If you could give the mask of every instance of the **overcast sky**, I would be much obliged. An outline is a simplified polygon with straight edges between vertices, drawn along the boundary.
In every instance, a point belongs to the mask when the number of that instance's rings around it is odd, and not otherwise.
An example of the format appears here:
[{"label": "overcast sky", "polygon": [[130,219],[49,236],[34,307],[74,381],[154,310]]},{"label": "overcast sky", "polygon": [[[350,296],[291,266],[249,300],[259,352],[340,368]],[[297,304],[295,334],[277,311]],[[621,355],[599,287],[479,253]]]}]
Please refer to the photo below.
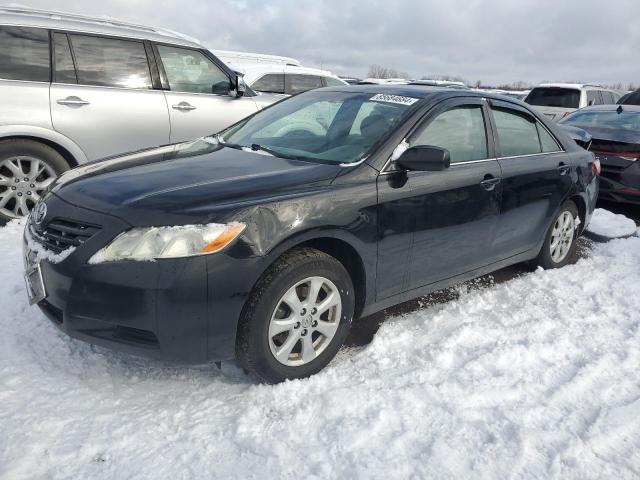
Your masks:
[{"label": "overcast sky", "polygon": [[102,0],[18,0],[21,5],[89,14],[106,15],[126,20],[168,28],[196,37],[209,48],[237,50],[293,56],[309,66],[321,66],[342,75],[366,76],[369,64],[378,64],[408,72],[413,77],[444,74],[458,75],[473,83],[478,80],[492,85],[520,80],[536,83],[544,80],[567,81],[640,83],[640,6],[637,0],[360,0]]}]

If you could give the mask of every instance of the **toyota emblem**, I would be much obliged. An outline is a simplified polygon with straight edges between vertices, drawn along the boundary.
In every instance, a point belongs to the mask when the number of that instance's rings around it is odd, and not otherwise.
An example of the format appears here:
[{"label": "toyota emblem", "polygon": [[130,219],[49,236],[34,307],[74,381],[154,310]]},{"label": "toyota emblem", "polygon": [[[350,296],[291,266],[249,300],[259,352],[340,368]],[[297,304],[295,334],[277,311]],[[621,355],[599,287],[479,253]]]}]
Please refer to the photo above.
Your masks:
[{"label": "toyota emblem", "polygon": [[47,206],[46,204],[41,202],[42,203],[38,203],[34,209],[33,213],[34,223],[38,225],[40,225],[44,220],[47,214]]}]

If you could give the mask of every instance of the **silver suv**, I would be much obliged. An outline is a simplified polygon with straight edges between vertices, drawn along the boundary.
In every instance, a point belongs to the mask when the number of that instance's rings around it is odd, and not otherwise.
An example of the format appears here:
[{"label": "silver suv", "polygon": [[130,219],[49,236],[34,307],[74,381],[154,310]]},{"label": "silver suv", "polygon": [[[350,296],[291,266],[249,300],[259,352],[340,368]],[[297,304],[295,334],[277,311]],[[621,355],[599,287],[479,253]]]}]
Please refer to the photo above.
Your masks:
[{"label": "silver suv", "polygon": [[256,94],[247,88],[230,68],[198,43],[177,33],[113,20],[19,8],[0,7],[0,170],[0,221],[27,215],[46,187],[63,171],[88,161],[125,152],[191,139],[216,132],[277,100],[277,96]]}]

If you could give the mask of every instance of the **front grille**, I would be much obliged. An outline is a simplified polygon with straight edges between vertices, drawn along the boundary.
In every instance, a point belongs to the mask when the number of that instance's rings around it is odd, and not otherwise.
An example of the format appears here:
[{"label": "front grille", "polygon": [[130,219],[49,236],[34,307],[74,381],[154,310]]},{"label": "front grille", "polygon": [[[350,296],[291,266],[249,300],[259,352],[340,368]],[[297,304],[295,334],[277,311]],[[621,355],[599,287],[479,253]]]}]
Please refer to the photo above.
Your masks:
[{"label": "front grille", "polygon": [[29,229],[32,236],[35,240],[47,249],[57,254],[69,248],[80,246],[100,230],[100,226],[80,222],[68,219],[55,218],[45,226],[38,226],[31,222],[29,224]]}]

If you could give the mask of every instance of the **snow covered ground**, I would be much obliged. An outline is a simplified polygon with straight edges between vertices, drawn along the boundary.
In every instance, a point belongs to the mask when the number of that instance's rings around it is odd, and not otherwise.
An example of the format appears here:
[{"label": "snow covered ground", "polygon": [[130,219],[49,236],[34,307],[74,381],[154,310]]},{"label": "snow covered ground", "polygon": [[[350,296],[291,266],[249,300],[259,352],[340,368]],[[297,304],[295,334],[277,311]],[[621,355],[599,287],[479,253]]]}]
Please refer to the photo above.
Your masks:
[{"label": "snow covered ground", "polygon": [[0,479],[10,479],[365,478],[554,478],[571,479],[638,478],[640,474],[640,238],[636,237],[595,245],[587,258],[560,270],[537,271],[489,288],[463,290],[460,299],[387,320],[368,347],[343,351],[327,370],[310,379],[273,386],[256,385],[230,362],[219,371],[213,367],[187,368],[126,356],[69,339],[46,320],[37,309],[28,307],[23,285],[18,223],[12,223],[0,231]]},{"label": "snow covered ground", "polygon": [[633,235],[637,230],[636,223],[631,219],[621,214],[617,214],[602,208],[596,208],[594,212],[591,220],[588,226],[588,230],[600,237],[605,238],[615,238]]}]

